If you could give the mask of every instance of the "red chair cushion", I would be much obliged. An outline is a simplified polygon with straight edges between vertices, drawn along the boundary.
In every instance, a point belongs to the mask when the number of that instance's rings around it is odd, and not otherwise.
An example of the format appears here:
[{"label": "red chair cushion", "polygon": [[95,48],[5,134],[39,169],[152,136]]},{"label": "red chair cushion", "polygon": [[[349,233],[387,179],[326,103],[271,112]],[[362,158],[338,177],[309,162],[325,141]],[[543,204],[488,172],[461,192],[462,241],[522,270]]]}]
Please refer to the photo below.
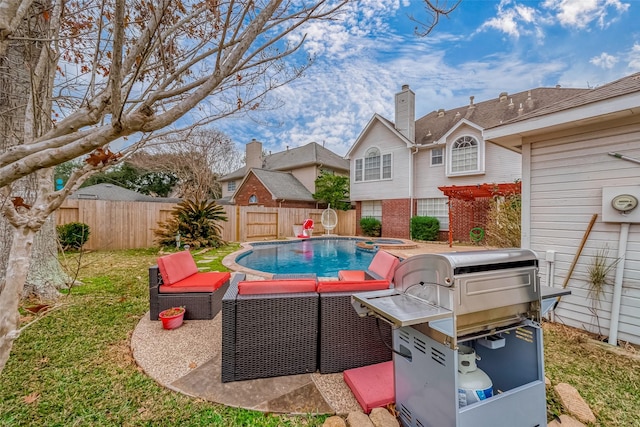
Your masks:
[{"label": "red chair cushion", "polygon": [[379,250],[374,257],[371,262],[369,266],[369,270],[377,274],[381,277],[391,282],[396,269],[400,262],[398,258],[385,251]]},{"label": "red chair cushion", "polygon": [[386,280],[364,280],[362,281],[322,281],[318,282],[317,293],[343,292],[351,292],[370,291],[388,289],[390,283]]},{"label": "red chair cushion", "polygon": [[395,399],[394,378],[393,361],[389,361],[381,363],[347,370],[343,371],[343,378],[353,393],[365,413],[369,413],[373,408],[380,407],[384,407],[389,404],[394,403]]},{"label": "red chair cushion", "polygon": [[189,251],[181,251],[176,253],[159,257],[157,261],[164,285],[170,285],[178,282],[198,272],[197,266]]},{"label": "red chair cushion", "polygon": [[226,282],[230,279],[230,272],[203,272],[194,274],[186,278],[171,285],[162,285],[158,288],[160,293],[177,293],[200,292],[213,292],[221,287]]},{"label": "red chair cushion", "polygon": [[316,281],[313,279],[282,279],[280,280],[268,280],[246,281],[241,281],[238,285],[238,295],[244,295],[273,294],[283,293],[316,292]]},{"label": "red chair cushion", "polygon": [[365,272],[361,270],[340,270],[338,273],[338,277],[340,281],[364,281],[365,279]]}]

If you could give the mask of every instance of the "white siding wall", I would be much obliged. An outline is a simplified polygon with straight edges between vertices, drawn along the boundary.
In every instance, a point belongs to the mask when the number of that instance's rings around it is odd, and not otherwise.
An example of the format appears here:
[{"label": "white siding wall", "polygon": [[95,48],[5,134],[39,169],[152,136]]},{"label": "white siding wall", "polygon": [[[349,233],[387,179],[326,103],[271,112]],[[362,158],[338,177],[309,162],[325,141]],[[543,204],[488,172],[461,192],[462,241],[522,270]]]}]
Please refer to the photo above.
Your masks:
[{"label": "white siding wall", "polygon": [[[631,120],[608,123],[606,129],[580,127],[581,133],[572,135],[567,132],[524,142],[530,145],[531,159],[528,155],[523,159],[531,174],[529,187],[531,196],[530,209],[530,248],[537,252],[541,261],[541,281],[546,284],[548,264],[544,261],[546,250],[556,251],[555,277],[550,285],[561,287],[593,214],[599,215],[568,285],[572,295],[563,297],[556,312],[556,320],[577,327],[608,336],[612,299],[612,286],[606,286],[604,298],[594,308],[594,303],[589,297],[589,289],[587,285],[587,269],[597,251],[606,246],[612,259],[617,257],[620,224],[602,222],[601,201],[602,187],[632,185],[640,185],[640,164],[634,163],[609,156],[608,152],[617,152],[633,158],[640,158],[640,123],[633,124]],[[627,248],[618,339],[640,345],[640,224],[631,224]],[[609,279],[613,284],[615,269],[611,273]],[[527,209],[527,204],[523,202],[523,209]]]},{"label": "white siding wall", "polygon": [[[350,197],[352,201],[373,200],[408,198],[410,194],[409,184],[410,180],[410,151],[404,143],[392,132],[381,123],[376,122],[369,131],[365,138],[352,153],[350,161],[351,173]],[[367,181],[355,182],[355,159],[364,157],[366,150],[372,147],[377,147],[382,155],[392,153],[392,180]]]},{"label": "white siding wall", "polygon": [[421,150],[417,155],[415,171],[416,180],[414,197],[417,199],[421,198],[442,197],[442,193],[437,187],[454,185],[461,186],[488,183],[512,183],[521,178],[522,168],[520,154],[514,152],[491,143],[485,143],[485,173],[478,175],[447,177],[445,165],[449,161],[448,155],[448,149],[453,142],[462,135],[471,135],[482,142],[482,134],[476,129],[467,126],[463,126],[447,139],[445,154],[444,165],[430,166],[430,150]]}]

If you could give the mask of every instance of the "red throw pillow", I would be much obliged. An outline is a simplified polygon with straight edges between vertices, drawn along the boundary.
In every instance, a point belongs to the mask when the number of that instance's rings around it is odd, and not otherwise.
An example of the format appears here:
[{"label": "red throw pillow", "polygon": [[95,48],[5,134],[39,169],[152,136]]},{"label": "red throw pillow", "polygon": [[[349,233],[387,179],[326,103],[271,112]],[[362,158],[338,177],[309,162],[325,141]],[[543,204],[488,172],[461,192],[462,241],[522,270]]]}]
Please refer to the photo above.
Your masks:
[{"label": "red throw pillow", "polygon": [[360,292],[389,289],[389,282],[386,280],[364,280],[362,281],[319,281],[317,289],[318,293],[343,292]]}]

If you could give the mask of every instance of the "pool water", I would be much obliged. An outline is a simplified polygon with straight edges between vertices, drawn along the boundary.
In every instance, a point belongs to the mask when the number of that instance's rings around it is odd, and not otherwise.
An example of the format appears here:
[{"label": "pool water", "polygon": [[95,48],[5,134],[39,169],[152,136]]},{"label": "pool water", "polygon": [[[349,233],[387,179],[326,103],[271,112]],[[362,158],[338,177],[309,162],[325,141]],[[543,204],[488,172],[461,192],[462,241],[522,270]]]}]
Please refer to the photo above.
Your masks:
[{"label": "pool water", "polygon": [[356,246],[357,240],[349,239],[314,239],[262,244],[254,244],[254,249],[246,254],[240,255],[236,260],[236,264],[255,270],[276,274],[315,273],[319,277],[338,277],[338,270],[367,270],[375,252],[359,250]]}]

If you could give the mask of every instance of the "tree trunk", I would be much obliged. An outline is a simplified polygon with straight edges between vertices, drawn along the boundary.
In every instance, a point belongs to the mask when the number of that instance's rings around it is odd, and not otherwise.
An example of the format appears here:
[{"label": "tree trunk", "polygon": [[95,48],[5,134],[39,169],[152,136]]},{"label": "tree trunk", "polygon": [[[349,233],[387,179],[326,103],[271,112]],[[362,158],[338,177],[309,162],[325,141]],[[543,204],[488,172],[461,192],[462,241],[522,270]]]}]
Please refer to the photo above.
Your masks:
[{"label": "tree trunk", "polygon": [[29,229],[20,228],[15,230],[12,240],[13,242],[10,248],[5,277],[0,282],[0,372],[2,372],[9,357],[14,340],[19,336],[19,303],[22,297],[22,285],[26,280],[35,232]]}]

